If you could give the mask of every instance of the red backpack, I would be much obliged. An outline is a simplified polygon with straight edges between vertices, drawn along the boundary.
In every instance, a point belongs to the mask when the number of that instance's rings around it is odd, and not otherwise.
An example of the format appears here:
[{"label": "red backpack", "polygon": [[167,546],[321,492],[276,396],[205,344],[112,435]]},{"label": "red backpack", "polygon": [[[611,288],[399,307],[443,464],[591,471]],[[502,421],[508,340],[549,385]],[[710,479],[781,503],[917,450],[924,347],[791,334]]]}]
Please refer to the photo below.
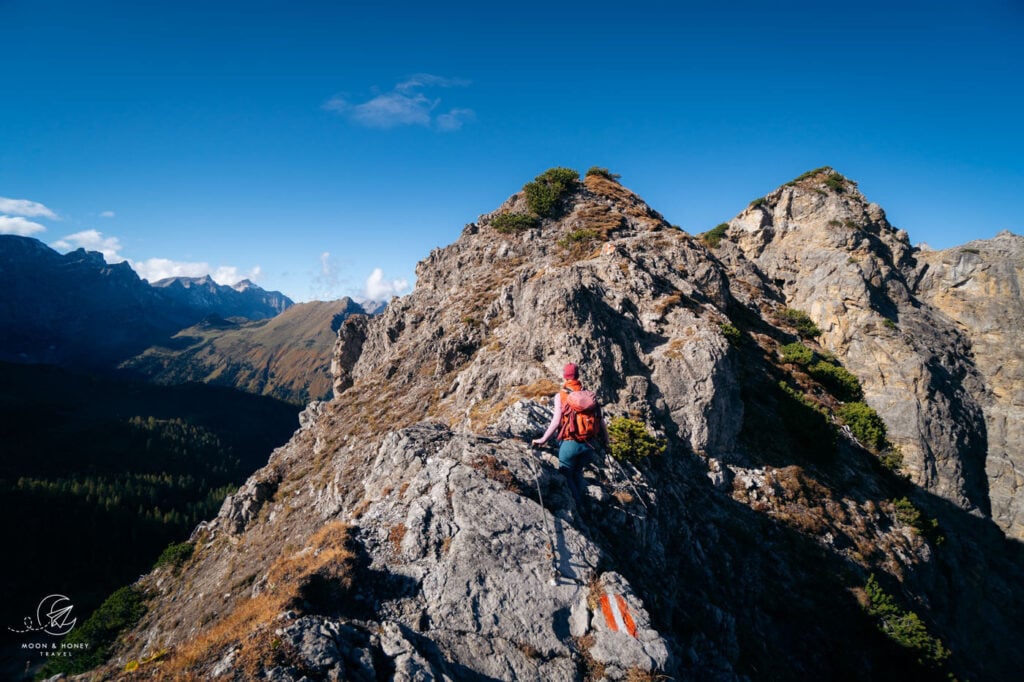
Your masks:
[{"label": "red backpack", "polygon": [[558,436],[558,440],[572,440],[586,443],[598,433],[600,416],[595,392],[583,390],[575,391],[561,391],[562,417]]}]

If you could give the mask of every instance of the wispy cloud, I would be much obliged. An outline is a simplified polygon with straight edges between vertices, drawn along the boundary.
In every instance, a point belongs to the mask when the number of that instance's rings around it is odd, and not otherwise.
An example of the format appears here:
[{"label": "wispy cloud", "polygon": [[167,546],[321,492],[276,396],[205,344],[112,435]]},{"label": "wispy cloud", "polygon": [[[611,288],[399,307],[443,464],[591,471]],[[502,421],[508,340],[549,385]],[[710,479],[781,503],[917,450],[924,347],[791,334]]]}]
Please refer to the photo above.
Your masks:
[{"label": "wispy cloud", "polygon": [[109,211],[104,211],[99,214],[99,217],[111,219],[115,217],[116,215],[114,211],[111,211],[107,210]]},{"label": "wispy cloud", "polygon": [[391,90],[384,92],[375,89],[372,97],[364,101],[355,101],[347,95],[337,95],[324,104],[324,108],[344,116],[355,124],[370,128],[387,129],[403,126],[419,126],[445,132],[456,131],[475,117],[473,110],[464,107],[444,108],[440,97],[429,96],[423,91],[444,88],[467,87],[470,81],[421,73],[411,76],[395,85]]},{"label": "wispy cloud", "polygon": [[388,301],[394,296],[400,295],[410,288],[407,280],[403,278],[387,280],[381,268],[375,268],[367,279],[362,294],[365,299],[376,301]]},{"label": "wispy cloud", "polygon": [[324,251],[319,258],[319,268],[310,280],[310,292],[313,299],[318,300],[330,300],[341,296],[341,290],[348,284],[348,280],[342,274],[340,269],[331,253]]},{"label": "wispy cloud", "polygon": [[22,199],[12,199],[4,197],[0,197],[0,213],[16,216],[42,218],[53,220],[59,220],[58,216],[50,209],[41,203]]},{"label": "wispy cloud", "polygon": [[163,258],[150,258],[143,261],[128,261],[132,267],[142,279],[153,282],[172,277],[191,277],[196,278],[210,275],[215,282],[224,285],[233,285],[244,279],[257,281],[262,273],[261,267],[257,266],[247,271],[243,271],[235,266],[225,266],[211,267],[209,263],[201,262],[176,261]]},{"label": "wispy cloud", "polygon": [[55,249],[66,251],[82,248],[87,250],[100,252],[108,263],[115,263],[127,260],[120,253],[122,247],[117,237],[106,237],[99,231],[91,229],[69,235],[52,244]]},{"label": "wispy cloud", "polygon": [[48,228],[40,224],[18,216],[13,217],[0,215],[0,234],[5,234],[23,236],[30,236],[44,231]]}]

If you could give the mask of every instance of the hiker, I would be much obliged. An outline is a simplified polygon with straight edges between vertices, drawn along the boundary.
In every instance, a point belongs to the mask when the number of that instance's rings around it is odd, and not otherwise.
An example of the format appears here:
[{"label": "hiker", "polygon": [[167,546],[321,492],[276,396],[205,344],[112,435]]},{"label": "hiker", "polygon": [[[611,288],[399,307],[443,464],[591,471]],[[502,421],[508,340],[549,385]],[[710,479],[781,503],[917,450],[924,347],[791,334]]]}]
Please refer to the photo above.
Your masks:
[{"label": "hiker", "polygon": [[[533,446],[542,446],[557,432],[559,442],[559,471],[565,478],[578,508],[581,507],[583,496],[583,468],[588,458],[595,453],[594,443],[599,442],[607,449],[608,435],[600,409],[592,392],[584,391],[578,379],[578,366],[569,362],[563,369],[564,383],[559,393],[555,395],[553,418],[543,436],[532,441]],[[570,400],[570,394],[577,394]]]}]

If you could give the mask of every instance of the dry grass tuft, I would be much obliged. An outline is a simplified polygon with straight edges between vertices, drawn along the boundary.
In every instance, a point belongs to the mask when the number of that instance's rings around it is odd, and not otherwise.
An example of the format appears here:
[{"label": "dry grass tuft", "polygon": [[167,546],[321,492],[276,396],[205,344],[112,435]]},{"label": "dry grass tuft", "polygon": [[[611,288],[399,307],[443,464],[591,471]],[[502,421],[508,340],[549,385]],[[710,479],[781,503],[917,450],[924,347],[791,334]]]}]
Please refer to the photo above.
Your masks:
[{"label": "dry grass tuft", "polygon": [[635,666],[627,671],[625,678],[626,682],[658,682],[671,679],[666,675],[652,671],[645,670]]},{"label": "dry grass tuft", "polygon": [[401,551],[401,544],[407,532],[407,526],[402,522],[401,522],[391,527],[388,537],[393,549],[396,553]]},{"label": "dry grass tuft", "polygon": [[654,307],[655,311],[659,316],[663,316],[668,310],[683,302],[683,294],[680,292],[676,292],[665,296],[655,302]]},{"label": "dry grass tuft", "polygon": [[580,655],[583,678],[586,682],[592,682],[605,678],[606,672],[604,664],[596,660],[589,650],[594,646],[595,640],[592,635],[583,635],[585,636],[572,638]]},{"label": "dry grass tuft", "polygon": [[485,477],[498,483],[511,492],[518,494],[522,492],[514,475],[507,467],[500,463],[498,459],[491,455],[484,455],[470,465],[475,469],[482,472]]},{"label": "dry grass tuft", "polygon": [[633,495],[626,491],[615,491],[612,495],[620,504],[625,505],[630,504],[636,500]]},{"label": "dry grass tuft", "polygon": [[162,680],[201,679],[195,672],[222,655],[234,644],[238,647],[238,661],[251,679],[257,670],[288,654],[278,638],[276,645],[271,626],[278,615],[289,608],[298,609],[307,597],[320,596],[323,591],[315,595],[309,593],[316,583],[325,583],[335,590],[346,591],[352,587],[352,567],[355,557],[349,547],[350,527],[340,522],[331,522],[319,529],[308,541],[308,548],[292,556],[279,558],[269,570],[266,591],[235,606],[232,611],[190,640],[175,647],[170,655],[153,674],[154,679]]},{"label": "dry grass tuft", "polygon": [[553,380],[545,378],[531,384],[518,387],[516,390],[519,396],[525,399],[534,399],[544,397],[550,397],[557,393],[561,387],[558,383]]}]

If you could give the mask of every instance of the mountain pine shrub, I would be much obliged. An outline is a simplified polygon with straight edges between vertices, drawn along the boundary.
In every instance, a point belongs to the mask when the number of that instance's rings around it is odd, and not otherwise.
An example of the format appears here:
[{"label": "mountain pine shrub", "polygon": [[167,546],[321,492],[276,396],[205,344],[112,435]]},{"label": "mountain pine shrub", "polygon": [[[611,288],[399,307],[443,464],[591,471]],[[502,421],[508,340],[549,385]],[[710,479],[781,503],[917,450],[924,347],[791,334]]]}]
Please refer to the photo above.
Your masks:
[{"label": "mountain pine shrub", "polygon": [[904,475],[902,470],[904,462],[903,454],[901,448],[897,445],[891,445],[879,456],[879,460],[883,467],[900,476]]},{"label": "mountain pine shrub", "polygon": [[804,180],[809,179],[822,173],[829,169],[825,166],[805,172],[793,180],[787,183],[787,186],[792,186]]},{"label": "mountain pine shrub", "polygon": [[621,461],[628,461],[635,464],[643,460],[648,456],[661,454],[666,450],[667,444],[665,440],[653,436],[648,432],[644,422],[626,417],[618,417],[611,420],[607,426],[610,444],[610,454],[615,458]]},{"label": "mountain pine shrub", "polygon": [[778,411],[786,430],[797,446],[811,457],[817,459],[826,459],[834,455],[837,441],[837,432],[829,417],[827,410],[810,397],[802,393],[782,380],[777,383],[780,392],[778,396]]},{"label": "mountain pine shrub", "polygon": [[[101,665],[107,660],[112,646],[122,632],[134,626],[146,612],[143,592],[132,586],[125,586],[112,593],[88,618],[84,623],[71,631],[63,640],[71,654],[70,658],[52,658],[43,669],[42,674],[50,676],[60,673],[70,674],[81,673],[91,670]],[[84,645],[80,650],[74,645]]]},{"label": "mountain pine shrub", "polygon": [[585,177],[598,176],[616,182],[621,178],[621,175],[610,172],[607,168],[593,166],[585,172]]},{"label": "mountain pine shrub", "polygon": [[153,568],[169,565],[176,569],[179,568],[192,556],[194,549],[193,543],[187,542],[173,543],[167,546],[162,552],[154,564]]},{"label": "mountain pine shrub", "polygon": [[876,619],[877,627],[891,640],[914,656],[920,666],[934,670],[940,669],[950,656],[951,652],[943,645],[940,639],[931,635],[923,622],[915,612],[904,610],[897,605],[893,597],[884,591],[873,574],[870,574],[864,588],[868,601],[866,609],[869,615]]},{"label": "mountain pine shrub", "polygon": [[821,360],[808,367],[808,373],[827,388],[835,397],[844,402],[855,402],[863,399],[863,391],[859,381],[854,375],[844,368],[823,360]]},{"label": "mountain pine shrub", "polygon": [[716,248],[724,237],[729,227],[728,223],[722,223],[713,228],[705,232],[700,235],[701,240],[711,248]]},{"label": "mountain pine shrub", "polygon": [[782,313],[783,320],[794,327],[799,335],[804,338],[814,338],[821,335],[822,331],[817,326],[806,312],[796,309],[790,308],[786,308]]},{"label": "mountain pine shrub", "polygon": [[875,410],[863,402],[850,402],[839,408],[838,414],[843,423],[849,426],[855,438],[866,447],[875,452],[881,451],[886,446],[886,426]]},{"label": "mountain pine shrub", "polygon": [[526,184],[523,189],[525,193],[528,207],[533,213],[542,218],[547,217],[554,217],[560,200],[577,186],[579,182],[579,175],[577,171],[561,167],[556,167],[548,170],[536,177],[534,181]]},{"label": "mountain pine shrub", "polygon": [[519,213],[502,213],[492,219],[491,224],[494,229],[503,234],[509,234],[521,232],[538,226],[540,222],[539,217],[533,214]]},{"label": "mountain pine shrub", "polygon": [[941,545],[946,540],[938,531],[938,519],[928,518],[906,497],[892,500],[897,519],[902,523],[911,527],[915,533],[924,537],[937,545]]},{"label": "mountain pine shrub", "polygon": [[784,363],[805,366],[812,362],[814,355],[812,350],[800,342],[795,342],[783,345],[780,349],[781,358]]},{"label": "mountain pine shrub", "polygon": [[721,332],[730,343],[735,344],[739,343],[742,337],[741,330],[729,322],[719,324],[719,328]]},{"label": "mountain pine shrub", "polygon": [[592,229],[582,228],[570,232],[564,237],[558,241],[559,246],[570,247],[578,243],[589,243],[601,237],[597,231]]},{"label": "mountain pine shrub", "polygon": [[825,178],[825,185],[834,191],[841,193],[845,190],[845,181],[842,175],[833,171]]}]

